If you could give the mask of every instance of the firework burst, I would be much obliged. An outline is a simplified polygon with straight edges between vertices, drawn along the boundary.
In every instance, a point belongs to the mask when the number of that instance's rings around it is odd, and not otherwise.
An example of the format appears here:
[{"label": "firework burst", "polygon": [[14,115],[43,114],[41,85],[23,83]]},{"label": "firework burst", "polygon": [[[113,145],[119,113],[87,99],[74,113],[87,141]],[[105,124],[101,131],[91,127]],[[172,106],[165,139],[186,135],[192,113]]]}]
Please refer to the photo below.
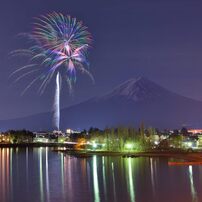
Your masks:
[{"label": "firework burst", "polygon": [[29,63],[19,68],[12,73],[11,77],[18,75],[15,81],[18,81],[27,76],[33,73],[39,73],[27,86],[22,93],[23,94],[36,82],[40,81],[39,93],[43,94],[47,86],[52,79],[55,78],[56,88],[55,92],[54,107],[54,124],[57,129],[59,129],[60,111],[60,98],[61,84],[63,79],[66,80],[71,91],[72,85],[76,80],[76,71],[78,70],[88,75],[94,81],[92,74],[88,71],[88,63],[87,56],[88,50],[91,45],[92,39],[91,34],[87,31],[87,27],[83,26],[82,22],[77,21],[76,18],[72,18],[68,15],[66,16],[60,13],[53,12],[49,14],[41,16],[38,18],[36,18],[32,32],[27,34],[21,34],[21,36],[26,37],[32,42],[32,46],[27,49],[22,49],[11,52],[11,56],[20,56],[18,55],[27,56],[30,58]]}]

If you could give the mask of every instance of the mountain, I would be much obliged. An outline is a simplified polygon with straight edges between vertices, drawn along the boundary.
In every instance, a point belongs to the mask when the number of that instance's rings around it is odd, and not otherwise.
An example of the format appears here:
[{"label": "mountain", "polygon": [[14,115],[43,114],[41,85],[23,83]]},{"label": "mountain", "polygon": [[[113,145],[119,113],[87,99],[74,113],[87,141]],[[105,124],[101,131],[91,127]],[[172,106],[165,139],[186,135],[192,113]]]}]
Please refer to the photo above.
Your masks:
[{"label": "mountain", "polygon": [[[179,128],[183,126],[194,127],[202,127],[202,102],[191,99],[174,93],[143,77],[128,80],[120,85],[110,92],[102,96],[93,98],[81,103],[61,110],[61,129],[71,128],[78,129],[88,128],[92,126],[102,128],[108,126],[127,125],[138,126],[143,122],[147,127],[172,128]],[[10,129],[17,129],[24,128],[32,130],[41,130],[52,129],[51,126],[51,113],[44,113],[23,118],[3,121],[0,121],[0,125],[3,130]]]}]

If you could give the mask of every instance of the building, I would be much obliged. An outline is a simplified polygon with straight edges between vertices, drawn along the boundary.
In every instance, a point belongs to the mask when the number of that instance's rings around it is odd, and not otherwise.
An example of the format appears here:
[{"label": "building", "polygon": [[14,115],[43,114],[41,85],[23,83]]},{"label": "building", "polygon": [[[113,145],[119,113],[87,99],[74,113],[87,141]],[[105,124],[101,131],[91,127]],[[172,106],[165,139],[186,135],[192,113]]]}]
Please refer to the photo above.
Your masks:
[{"label": "building", "polygon": [[79,134],[81,132],[79,131],[78,131],[70,129],[66,129],[66,134],[68,135],[75,134]]},{"label": "building", "polygon": [[188,129],[188,133],[197,134],[202,134],[202,129]]}]

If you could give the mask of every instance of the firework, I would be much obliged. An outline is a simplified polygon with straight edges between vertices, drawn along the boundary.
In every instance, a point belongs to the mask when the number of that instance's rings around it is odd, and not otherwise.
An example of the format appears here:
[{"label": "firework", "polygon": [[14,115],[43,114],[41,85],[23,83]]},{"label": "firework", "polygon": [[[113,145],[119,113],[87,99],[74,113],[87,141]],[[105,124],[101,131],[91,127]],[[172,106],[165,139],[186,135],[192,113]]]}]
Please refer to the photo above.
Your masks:
[{"label": "firework", "polygon": [[72,89],[72,85],[76,80],[76,71],[78,70],[89,75],[93,81],[93,75],[89,72],[88,67],[87,53],[92,41],[91,34],[87,31],[87,27],[83,26],[82,22],[77,21],[76,18],[71,18],[70,16],[66,16],[60,13],[53,12],[53,13],[41,16],[38,18],[36,18],[32,32],[27,34],[21,34],[21,36],[26,37],[32,42],[32,46],[27,49],[16,50],[11,53],[11,55],[16,56],[21,55],[30,57],[29,63],[24,66],[19,68],[12,73],[11,76],[19,75],[15,81],[18,81],[27,76],[33,73],[38,74],[27,86],[24,90],[23,94],[35,83],[39,81],[41,82],[39,89],[39,93],[42,94],[45,90],[50,81],[55,77],[56,87],[54,103],[54,119],[55,127],[59,130],[60,114],[60,100],[61,82],[64,78],[67,82],[68,86]]}]

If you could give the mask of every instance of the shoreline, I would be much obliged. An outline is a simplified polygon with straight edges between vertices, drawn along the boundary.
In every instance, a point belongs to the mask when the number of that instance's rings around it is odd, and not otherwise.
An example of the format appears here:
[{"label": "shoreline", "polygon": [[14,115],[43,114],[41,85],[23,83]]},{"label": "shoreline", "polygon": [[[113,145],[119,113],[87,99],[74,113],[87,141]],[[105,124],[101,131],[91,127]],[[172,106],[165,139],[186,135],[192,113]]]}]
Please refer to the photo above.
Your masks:
[{"label": "shoreline", "polygon": [[74,147],[70,144],[58,143],[22,143],[12,144],[4,143],[6,144],[1,143],[0,146],[0,148],[14,148],[21,147],[19,148],[28,147],[32,148],[37,147],[57,147],[55,148],[60,147],[65,147],[72,148]]},{"label": "shoreline", "polygon": [[64,154],[71,155],[77,157],[83,156],[84,158],[86,154],[86,157],[95,155],[100,156],[117,156],[125,158],[137,158],[141,157],[154,158],[167,158],[180,159],[190,161],[201,161],[202,163],[202,151],[193,152],[189,153],[185,151],[154,151],[136,152],[117,152],[101,151],[97,151],[73,150],[63,150],[65,151],[59,150],[55,150],[55,152],[63,152]]},{"label": "shoreline", "polygon": [[[139,152],[123,152],[103,151],[82,150],[77,150],[73,149],[73,145],[71,144],[57,143],[21,143],[17,144],[0,144],[0,148],[24,148],[28,147],[33,148],[46,147],[53,148],[52,151],[55,152],[61,152],[65,154],[70,155],[77,157],[82,156],[86,157],[94,155],[101,156],[118,156],[126,158],[130,158],[149,157],[149,158],[160,157],[168,158],[181,159],[191,161],[202,161],[202,151],[194,151],[190,152],[179,150],[161,151],[155,150],[151,151]],[[67,149],[62,149],[58,147],[66,148]]]}]

